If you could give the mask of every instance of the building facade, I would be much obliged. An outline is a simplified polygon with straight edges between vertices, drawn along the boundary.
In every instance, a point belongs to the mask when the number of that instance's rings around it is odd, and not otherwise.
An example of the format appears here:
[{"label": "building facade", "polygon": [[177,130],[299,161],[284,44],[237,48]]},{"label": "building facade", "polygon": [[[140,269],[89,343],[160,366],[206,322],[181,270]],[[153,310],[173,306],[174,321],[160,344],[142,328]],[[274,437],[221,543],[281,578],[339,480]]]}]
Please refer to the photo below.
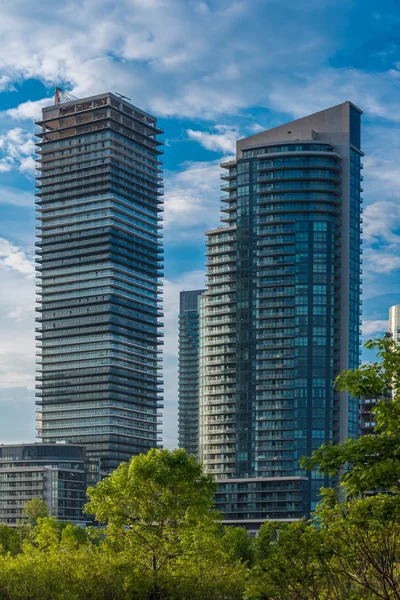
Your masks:
[{"label": "building facade", "polygon": [[377,398],[364,397],[360,399],[360,413],[359,417],[360,429],[360,435],[370,435],[374,434],[376,424],[375,417],[373,410],[378,402]]},{"label": "building facade", "polygon": [[88,485],[92,485],[99,481],[99,461],[88,460],[83,446],[64,444],[40,444],[0,445],[0,524],[15,526],[23,519],[23,510],[25,502],[35,498],[43,500],[48,506],[50,515],[60,520],[78,523],[86,523],[89,519],[82,511],[84,505],[87,501],[86,492]]},{"label": "building facade", "polygon": [[40,122],[37,169],[37,214],[38,218],[37,269],[39,301],[37,401],[41,408],[38,417],[38,434],[46,444],[62,440],[85,445],[89,456],[100,457],[103,471],[110,472],[120,463],[159,444],[159,412],[162,388],[159,375],[160,313],[159,309],[162,257],[160,226],[163,188],[160,155],[159,129],[155,118],[114,94],[105,94],[45,107]]},{"label": "building facade", "polygon": [[219,481],[218,508],[224,512],[226,521],[256,528],[266,519],[291,520],[307,516],[316,504],[320,487],[333,483],[316,472],[308,473],[299,468],[298,460],[326,442],[341,441],[358,434],[358,400],[333,390],[333,380],[341,370],[359,366],[361,299],[361,189],[360,110],[346,101],[340,105],[238,141],[236,159],[223,165],[222,227],[207,232],[207,290],[201,299],[200,342],[200,456],[206,467]]},{"label": "building facade", "polygon": [[389,308],[389,333],[396,343],[400,343],[400,305],[395,305]]},{"label": "building facade", "polygon": [[179,361],[178,416],[178,438],[179,448],[183,448],[189,453],[198,456],[199,401],[199,328],[200,298],[204,290],[195,290],[193,291],[181,291],[180,296],[179,325]]}]

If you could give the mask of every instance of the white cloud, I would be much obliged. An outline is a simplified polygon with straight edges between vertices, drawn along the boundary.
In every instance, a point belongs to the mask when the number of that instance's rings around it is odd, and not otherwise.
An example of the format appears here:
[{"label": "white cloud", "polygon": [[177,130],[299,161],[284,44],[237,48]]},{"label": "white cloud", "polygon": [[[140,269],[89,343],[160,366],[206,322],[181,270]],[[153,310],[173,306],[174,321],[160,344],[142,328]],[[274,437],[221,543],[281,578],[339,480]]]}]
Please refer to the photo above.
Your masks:
[{"label": "white cloud", "polygon": [[12,187],[0,186],[0,205],[14,205],[23,207],[27,207],[34,208],[34,197],[33,193],[18,189]]},{"label": "white cloud", "polygon": [[3,75],[1,76],[0,77],[0,92],[5,91],[15,91],[16,89],[12,81],[9,76]]},{"label": "white cloud", "polygon": [[41,111],[43,107],[51,105],[53,101],[49,98],[45,98],[37,101],[28,101],[23,103],[19,105],[15,108],[9,109],[5,111],[7,115],[16,120],[30,120],[39,119],[41,115]]},{"label": "white cloud", "polygon": [[[239,0],[228,2],[190,2],[179,0],[138,2],[131,0],[122,0],[111,5],[108,0],[71,0],[67,3],[56,3],[44,0],[37,6],[23,0],[17,3],[11,1],[3,7],[0,31],[2,42],[0,50],[0,66],[3,83],[36,77],[51,87],[62,82],[78,96],[102,92],[106,89],[118,90],[133,98],[133,102],[162,116],[208,118],[227,113],[234,114],[250,105],[267,106],[299,116],[349,98],[359,101],[369,114],[397,120],[400,113],[397,99],[398,72],[395,67],[381,73],[367,73],[360,70],[324,68],[339,45],[338,24],[334,19],[329,31],[319,23],[318,2],[313,10],[314,20],[298,3],[286,4],[284,25],[279,3],[270,1],[268,17],[258,18],[264,3],[256,0],[252,3]],[[41,107],[50,101],[46,99],[35,102],[28,102],[8,112],[9,116],[20,119],[37,117]],[[334,3],[324,2],[325,18],[335,10]],[[340,3],[344,16],[350,10],[347,1]]]},{"label": "white cloud", "polygon": [[23,172],[29,172],[34,170],[34,163],[33,156],[35,149],[35,144],[32,131],[26,131],[19,127],[8,129],[5,133],[0,134],[0,170],[9,171],[16,168]]},{"label": "white cloud", "polygon": [[213,127],[216,133],[211,133],[203,131],[199,131],[188,129],[187,132],[189,138],[197,141],[205,148],[209,150],[227,153],[235,154],[236,148],[236,141],[240,136],[238,129],[223,125],[217,125]]},{"label": "white cloud", "polygon": [[[398,167],[398,162],[400,158],[400,148],[391,143],[391,136],[386,135],[384,140],[376,136],[374,145],[370,148],[368,147],[372,154],[368,153],[363,162],[368,183],[373,187],[373,190],[381,196],[384,193],[389,193],[393,196],[400,197],[400,173]],[[390,143],[391,150],[390,157],[387,154],[387,148]]]},{"label": "white cloud", "polygon": [[388,274],[400,268],[400,261],[399,246],[396,243],[378,248],[366,248],[364,252],[365,262],[365,270],[368,275],[375,274]]},{"label": "white cloud", "polygon": [[251,134],[255,134],[265,130],[267,128],[257,123],[251,124],[248,128]]},{"label": "white cloud", "polygon": [[363,215],[364,221],[363,225],[365,241],[369,243],[380,240],[383,240],[390,243],[400,243],[400,236],[397,232],[400,228],[400,203],[397,201],[383,200],[371,204],[366,207]]},{"label": "white cloud", "polygon": [[[104,91],[106,89],[119,90],[134,98],[134,102],[144,107],[158,107],[157,99],[164,108],[161,114],[168,114],[179,89],[200,77],[204,79],[205,64],[215,60],[218,36],[236,25],[241,15],[250,12],[245,2],[233,2],[225,8],[210,10],[199,9],[198,3],[187,3],[180,0],[141,2],[122,0],[111,7],[108,0],[88,0],[84,3],[74,0],[67,3],[56,4],[44,0],[34,11],[25,1],[25,11],[11,2],[3,9],[0,30],[2,44],[0,51],[0,68],[11,80],[37,78],[49,85],[57,85],[61,82],[67,82],[77,96]],[[8,114],[16,118],[34,118],[44,101],[26,103]],[[194,89],[189,86],[185,102],[195,101]],[[220,58],[212,71],[218,71],[220,66],[226,68],[226,62]],[[183,76],[178,86],[170,73],[179,73]],[[190,113],[199,107],[196,101]],[[219,110],[218,103],[209,109]],[[79,12],[79,24],[76,16]]]},{"label": "white cloud", "polygon": [[26,275],[33,276],[35,272],[34,265],[26,256],[24,252],[18,251],[20,252],[14,252],[4,258],[1,264],[5,266],[20,272],[21,273]]},{"label": "white cloud", "polygon": [[24,252],[16,246],[4,238],[0,238],[0,268],[11,269],[29,277],[33,277],[35,272],[33,260],[30,260]]},{"label": "white cloud", "polygon": [[34,388],[35,356],[34,322],[35,288],[33,273],[33,265],[26,258],[25,254],[7,240],[0,239],[0,275],[1,279],[0,294],[0,327],[1,333],[0,356],[0,388],[15,388],[23,386],[30,389]]},{"label": "white cloud", "polygon": [[284,76],[272,80],[272,89],[269,95],[268,106],[274,109],[288,113],[298,118],[348,100],[360,106],[364,112],[373,117],[382,117],[391,121],[400,122],[400,102],[398,94],[398,82],[392,70],[385,72],[365,72],[352,68],[322,68],[315,72],[308,71],[290,77]]},{"label": "white cloud", "polygon": [[16,246],[7,240],[0,238],[0,256],[7,256],[16,251],[17,250]]},{"label": "white cloud", "polygon": [[[34,401],[32,391],[34,387],[35,361],[35,326],[34,322],[35,286],[33,276],[33,264],[22,250],[8,240],[0,238],[0,327],[1,333],[0,356],[0,431],[2,442],[23,441],[23,434],[27,436],[24,441],[31,440],[34,429]],[[11,417],[17,405],[22,412],[14,421]],[[10,405],[11,401],[15,405],[13,409]]]},{"label": "white cloud", "polygon": [[364,299],[373,298],[382,294],[382,289],[394,295],[399,293],[398,288],[398,273],[400,265],[400,181],[398,165],[400,160],[400,141],[397,134],[397,128],[367,123],[363,132],[364,141],[363,145],[366,155],[362,160],[364,165],[363,195],[365,207],[363,217],[364,240],[365,244],[364,253],[364,280],[363,295]]},{"label": "white cloud", "polygon": [[35,162],[32,156],[30,156],[21,160],[21,162],[19,166],[19,171],[22,173],[30,173],[30,174],[34,173],[35,169]]},{"label": "white cloud", "polygon": [[18,157],[21,155],[25,156],[30,155],[34,152],[35,148],[35,144],[31,133],[25,131],[18,127],[8,131],[5,136],[2,137],[2,144],[13,157]]},{"label": "white cloud", "polygon": [[9,171],[13,168],[12,167],[8,162],[6,159],[0,159],[0,173],[4,173]]},{"label": "white cloud", "polygon": [[178,172],[165,172],[165,179],[166,190],[165,199],[165,238],[170,243],[176,243],[185,239],[199,243],[204,237],[204,231],[219,226],[219,206],[220,170],[219,161],[209,162],[190,162],[182,164],[182,170]]},{"label": "white cloud", "polygon": [[369,336],[374,335],[381,334],[385,333],[388,329],[388,320],[363,320],[362,327],[362,332],[363,336]]}]

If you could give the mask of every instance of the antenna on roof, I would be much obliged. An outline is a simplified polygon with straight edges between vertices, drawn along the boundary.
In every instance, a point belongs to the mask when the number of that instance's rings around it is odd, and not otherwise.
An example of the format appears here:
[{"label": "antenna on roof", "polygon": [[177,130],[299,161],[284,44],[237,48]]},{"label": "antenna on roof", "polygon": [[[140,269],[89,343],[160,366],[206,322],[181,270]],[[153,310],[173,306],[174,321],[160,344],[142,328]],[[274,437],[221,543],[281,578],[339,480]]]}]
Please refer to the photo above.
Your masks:
[{"label": "antenna on roof", "polygon": [[72,95],[68,95],[65,91],[58,87],[55,88],[54,100],[54,104],[56,105],[61,104],[62,100],[66,101],[64,102],[69,102],[74,100],[78,100],[79,99]]},{"label": "antenna on roof", "polygon": [[115,92],[115,96],[116,95],[122,99],[126,99],[131,101],[131,98],[128,97],[121,94],[117,92]]}]

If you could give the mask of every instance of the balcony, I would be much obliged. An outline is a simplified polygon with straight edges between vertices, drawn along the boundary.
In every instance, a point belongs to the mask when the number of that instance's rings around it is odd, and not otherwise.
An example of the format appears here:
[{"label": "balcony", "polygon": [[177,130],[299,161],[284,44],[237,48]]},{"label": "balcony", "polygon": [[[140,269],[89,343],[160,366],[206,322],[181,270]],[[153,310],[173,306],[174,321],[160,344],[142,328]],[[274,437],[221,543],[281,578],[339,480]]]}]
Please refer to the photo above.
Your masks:
[{"label": "balcony", "polygon": [[221,191],[224,191],[229,192],[229,191],[237,188],[237,183],[236,181],[232,181],[226,184],[222,184],[220,187]]},{"label": "balcony", "polygon": [[230,169],[229,172],[220,174],[220,179],[224,180],[228,180],[233,178],[237,176],[237,170],[235,169]]},{"label": "balcony", "polygon": [[212,298],[213,297],[208,298],[207,305],[207,307],[217,306],[221,306],[221,304],[225,304],[234,303],[237,297],[233,296],[226,295],[222,301],[219,299],[216,300]]},{"label": "balcony", "polygon": [[223,201],[220,205],[220,208],[221,212],[229,212],[236,211],[237,207],[237,205],[236,201],[228,201],[228,203],[225,202],[227,201]]}]

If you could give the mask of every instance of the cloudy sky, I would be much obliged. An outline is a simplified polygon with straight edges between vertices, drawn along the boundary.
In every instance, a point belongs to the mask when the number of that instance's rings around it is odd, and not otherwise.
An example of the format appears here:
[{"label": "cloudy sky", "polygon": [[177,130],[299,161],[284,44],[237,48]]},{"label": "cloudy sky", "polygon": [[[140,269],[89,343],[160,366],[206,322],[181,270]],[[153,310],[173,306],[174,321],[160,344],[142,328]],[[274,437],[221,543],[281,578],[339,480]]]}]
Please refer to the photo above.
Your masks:
[{"label": "cloudy sky", "polygon": [[364,188],[364,336],[379,334],[386,329],[389,305],[400,303],[400,8],[397,0],[117,0],[39,0],[0,0],[0,443],[34,440],[34,382],[35,360],[34,319],[34,121],[43,106],[50,104],[55,84],[80,97],[114,90],[132,98],[133,103],[157,116],[165,132],[165,271],[164,294],[165,326],[165,444],[172,448],[176,442],[177,361],[177,315],[179,290],[204,286],[204,230],[219,224],[219,163],[233,152],[236,139],[350,99],[363,110]]}]

